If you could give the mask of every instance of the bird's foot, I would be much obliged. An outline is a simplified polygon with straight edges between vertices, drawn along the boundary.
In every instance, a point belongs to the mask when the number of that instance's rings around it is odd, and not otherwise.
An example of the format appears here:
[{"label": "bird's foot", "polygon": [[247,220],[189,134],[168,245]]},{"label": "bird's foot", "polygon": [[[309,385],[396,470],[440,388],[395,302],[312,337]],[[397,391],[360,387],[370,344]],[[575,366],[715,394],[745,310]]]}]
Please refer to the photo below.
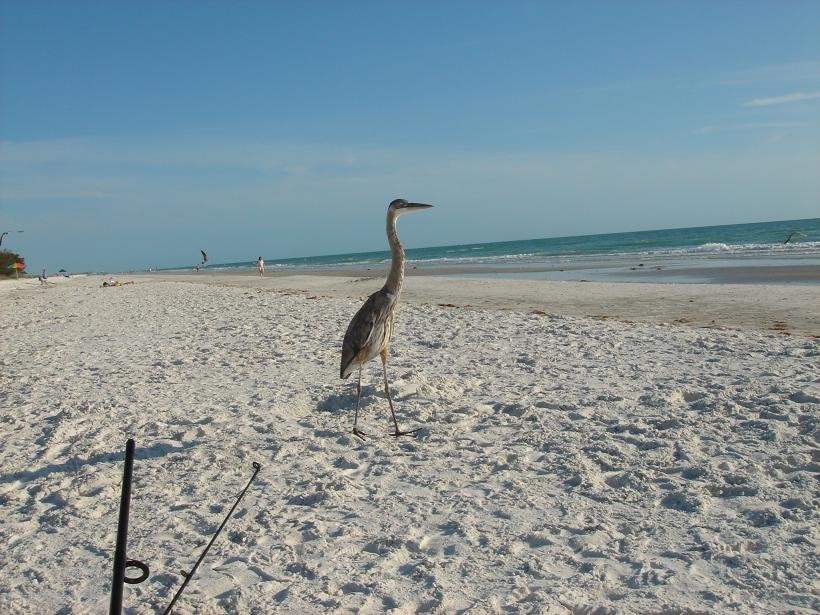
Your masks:
[{"label": "bird's foot", "polygon": [[411,436],[415,436],[417,433],[422,428],[417,428],[415,429],[403,431],[397,430],[394,432],[396,433],[390,434],[394,437],[407,436],[407,435]]},{"label": "bird's foot", "polygon": [[353,432],[353,434],[365,441],[368,434],[367,434],[354,427]]}]

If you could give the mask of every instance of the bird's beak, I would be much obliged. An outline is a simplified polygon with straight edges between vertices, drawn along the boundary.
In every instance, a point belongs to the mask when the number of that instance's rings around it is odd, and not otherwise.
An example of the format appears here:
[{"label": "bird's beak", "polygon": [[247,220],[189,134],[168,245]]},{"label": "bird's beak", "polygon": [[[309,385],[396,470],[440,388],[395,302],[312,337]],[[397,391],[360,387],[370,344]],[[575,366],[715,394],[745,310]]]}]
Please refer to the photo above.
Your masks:
[{"label": "bird's beak", "polygon": [[413,202],[405,204],[405,209],[410,210],[419,210],[431,208],[434,206],[422,203],[411,203]]}]

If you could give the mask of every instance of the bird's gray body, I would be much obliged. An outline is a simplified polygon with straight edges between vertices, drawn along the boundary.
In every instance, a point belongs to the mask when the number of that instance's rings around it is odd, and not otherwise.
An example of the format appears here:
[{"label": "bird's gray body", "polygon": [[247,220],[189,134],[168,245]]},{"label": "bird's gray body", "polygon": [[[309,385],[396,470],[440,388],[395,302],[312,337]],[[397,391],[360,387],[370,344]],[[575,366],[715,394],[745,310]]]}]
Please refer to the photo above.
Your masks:
[{"label": "bird's gray body", "polygon": [[369,297],[352,319],[346,331],[343,342],[340,369],[340,377],[344,379],[357,370],[359,375],[356,413],[353,430],[356,435],[364,436],[356,427],[361,390],[361,371],[363,366],[377,356],[381,357],[383,367],[385,391],[390,405],[396,436],[412,433],[399,431],[389,392],[386,367],[389,345],[394,329],[394,318],[404,280],[404,250],[396,232],[396,219],[402,214],[431,207],[425,204],[409,203],[402,198],[392,201],[388,209],[386,230],[392,256],[391,268],[384,286]]},{"label": "bird's gray body", "polygon": [[398,295],[383,288],[369,297],[350,322],[343,341],[340,377],[344,379],[383,352],[387,351],[394,328],[394,314],[398,299]]}]

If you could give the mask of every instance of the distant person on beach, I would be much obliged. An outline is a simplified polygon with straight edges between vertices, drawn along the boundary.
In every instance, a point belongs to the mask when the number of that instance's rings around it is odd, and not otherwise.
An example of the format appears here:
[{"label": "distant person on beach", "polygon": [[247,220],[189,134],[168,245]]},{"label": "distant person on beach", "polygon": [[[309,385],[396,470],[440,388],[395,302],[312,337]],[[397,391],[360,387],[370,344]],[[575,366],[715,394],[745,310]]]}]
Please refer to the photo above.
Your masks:
[{"label": "distant person on beach", "polygon": [[256,265],[260,276],[261,278],[264,274],[265,270],[265,264],[263,258],[259,255]]}]

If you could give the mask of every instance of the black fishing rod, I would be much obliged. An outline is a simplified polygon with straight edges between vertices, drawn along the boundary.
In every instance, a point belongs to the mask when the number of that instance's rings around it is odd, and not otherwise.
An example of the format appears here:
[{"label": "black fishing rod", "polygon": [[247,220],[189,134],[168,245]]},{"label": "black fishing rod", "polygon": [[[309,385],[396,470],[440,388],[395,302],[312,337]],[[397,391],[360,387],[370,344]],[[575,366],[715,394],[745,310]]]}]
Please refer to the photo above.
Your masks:
[{"label": "black fishing rod", "polygon": [[216,532],[194,565],[190,572],[186,572],[182,571],[181,573],[185,579],[169,605],[163,613],[163,615],[169,615],[175,603],[191,579],[210,548],[231,516],[253,481],[260,470],[262,466],[257,462],[253,462],[252,465],[254,472],[247,484],[240,494]]},{"label": "black fishing rod", "polygon": [[[149,569],[147,565],[137,560],[126,560],[126,553],[128,526],[133,470],[135,443],[133,439],[128,439],[126,444],[125,461],[119,513],[118,527],[114,561],[112,585],[110,603],[110,615],[120,615],[122,608],[122,603],[124,583],[133,584],[139,584],[149,577]],[[141,575],[137,577],[125,577],[126,568],[137,568],[141,571]]]}]

